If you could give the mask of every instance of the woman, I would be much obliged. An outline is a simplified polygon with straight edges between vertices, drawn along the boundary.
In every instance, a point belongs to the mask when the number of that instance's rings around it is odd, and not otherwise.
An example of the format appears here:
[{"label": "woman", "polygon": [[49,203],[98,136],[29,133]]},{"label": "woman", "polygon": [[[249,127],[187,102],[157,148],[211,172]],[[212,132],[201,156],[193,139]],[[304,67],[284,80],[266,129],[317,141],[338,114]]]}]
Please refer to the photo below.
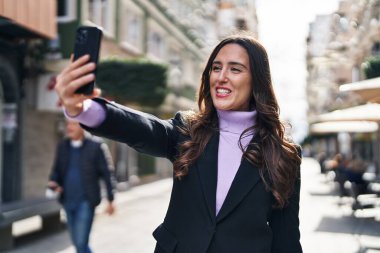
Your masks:
[{"label": "woman", "polygon": [[[187,113],[177,113],[172,120],[161,120],[153,116],[97,98],[89,100],[82,96],[73,94],[76,89],[94,79],[93,74],[87,74],[96,67],[92,64],[87,64],[88,58],[84,57],[70,64],[59,77],[56,90],[65,108],[67,115],[80,121],[85,129],[95,134],[123,142],[141,152],[156,156],[165,157],[173,162],[174,172],[173,186],[170,203],[164,221],[153,233],[157,243],[155,252],[198,253],[248,252],[257,253],[296,253],[303,252],[300,243],[299,220],[300,166],[301,158],[296,146],[285,138],[283,125],[279,119],[279,109],[272,86],[268,59],[265,49],[254,38],[239,35],[226,38],[218,44],[211,54],[203,73],[198,98],[199,112]],[[95,91],[93,97],[97,97],[100,91]]]}]

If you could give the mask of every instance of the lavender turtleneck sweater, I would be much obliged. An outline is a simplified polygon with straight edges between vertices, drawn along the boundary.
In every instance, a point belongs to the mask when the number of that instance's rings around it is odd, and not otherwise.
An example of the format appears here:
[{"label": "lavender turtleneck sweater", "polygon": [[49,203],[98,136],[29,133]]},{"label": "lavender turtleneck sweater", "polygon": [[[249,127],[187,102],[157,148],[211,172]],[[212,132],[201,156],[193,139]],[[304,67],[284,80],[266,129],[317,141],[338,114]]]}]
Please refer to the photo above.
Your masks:
[{"label": "lavender turtleneck sweater", "polygon": [[[219,140],[218,159],[218,176],[217,181],[216,204],[216,215],[221,208],[240,165],[242,157],[242,151],[239,147],[239,140],[240,136],[244,130],[254,125],[256,117],[256,111],[227,111],[217,110],[219,121],[220,136]],[[251,131],[242,137],[241,142],[244,148],[245,149],[253,136],[253,132]]]},{"label": "lavender turtleneck sweater", "polygon": [[[219,121],[220,136],[219,140],[218,159],[218,171],[216,201],[216,215],[221,208],[240,165],[242,156],[242,152],[238,145],[240,136],[244,130],[254,125],[256,117],[256,111],[229,111],[217,110]],[[91,100],[86,100],[84,103],[84,111],[77,116],[71,117],[65,112],[66,117],[72,119],[76,120],[89,127],[97,127],[105,120],[106,114],[105,109],[98,103]],[[244,135],[241,141],[244,149],[252,138],[254,133],[252,132]]]}]

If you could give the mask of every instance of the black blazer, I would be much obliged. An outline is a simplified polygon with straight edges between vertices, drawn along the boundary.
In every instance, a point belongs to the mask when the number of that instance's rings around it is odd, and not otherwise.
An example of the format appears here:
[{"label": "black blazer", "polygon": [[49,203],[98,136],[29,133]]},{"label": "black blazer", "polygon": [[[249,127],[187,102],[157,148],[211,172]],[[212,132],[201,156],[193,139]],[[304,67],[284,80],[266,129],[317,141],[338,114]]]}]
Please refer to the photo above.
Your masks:
[{"label": "black blazer", "polygon": [[[115,181],[113,177],[113,167],[109,151],[106,145],[94,140],[87,138],[83,140],[81,159],[80,164],[81,162],[81,176],[86,198],[94,208],[99,204],[101,199],[99,179],[103,179],[105,183],[108,201],[113,201],[114,197],[113,192]],[[50,177],[50,180],[57,182],[61,186],[63,186],[66,173],[68,166],[70,151],[70,139],[65,139],[60,142],[57,147],[55,158]],[[65,190],[64,188],[59,200],[60,200],[61,204],[64,197]]]},{"label": "black blazer", "polygon": [[[251,165],[247,160],[243,159],[223,205],[217,216],[215,215],[216,197],[219,132],[215,132],[202,155],[194,165],[190,167],[188,175],[181,180],[174,178],[170,202],[164,221],[152,234],[157,241],[155,253],[280,253],[301,253],[302,249],[299,241],[300,237],[298,216],[299,204],[300,180],[297,180],[295,191],[286,207],[280,210],[272,208],[275,202],[272,193],[266,190],[257,168]],[[151,115],[99,99],[94,99],[106,107],[107,115],[105,121],[95,129],[85,128],[92,133],[126,143],[138,151],[156,156],[165,157],[173,161],[177,154],[177,145],[188,138],[180,133],[176,127],[184,124],[180,112],[172,120],[161,120]]]}]

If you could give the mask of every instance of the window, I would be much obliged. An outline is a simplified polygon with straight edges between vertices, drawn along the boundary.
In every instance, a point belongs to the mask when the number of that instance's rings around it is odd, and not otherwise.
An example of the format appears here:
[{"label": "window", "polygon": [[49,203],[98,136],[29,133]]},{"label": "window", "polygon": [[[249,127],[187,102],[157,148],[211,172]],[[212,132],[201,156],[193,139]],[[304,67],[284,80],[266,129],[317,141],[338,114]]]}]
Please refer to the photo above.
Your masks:
[{"label": "window", "polygon": [[339,25],[341,33],[342,32],[348,32],[349,28],[349,21],[346,17],[342,16],[339,20]]},{"label": "window", "polygon": [[360,81],[360,67],[358,66],[354,66],[352,69],[352,82],[355,82]]},{"label": "window", "polygon": [[97,10],[98,10],[98,1],[96,0],[89,0],[88,8],[88,19],[94,23],[98,23],[99,22],[98,18],[99,14]]},{"label": "window", "polygon": [[57,5],[57,12],[58,22],[62,23],[66,22],[70,22],[76,20],[76,1],[74,0],[58,0]]},{"label": "window", "polygon": [[66,16],[67,8],[67,1],[65,0],[58,0],[57,12],[58,16],[59,17]]},{"label": "window", "polygon": [[248,30],[247,25],[247,24],[246,20],[242,19],[237,19],[236,21],[236,25],[237,29],[242,30]]},{"label": "window", "polygon": [[121,18],[120,32],[122,40],[122,45],[129,51],[135,54],[141,54],[143,49],[143,43],[142,39],[143,33],[143,12],[134,6],[124,6]]},{"label": "window", "polygon": [[380,42],[375,42],[373,46],[372,45],[371,54],[373,56],[379,56],[380,54]]},{"label": "window", "polygon": [[165,47],[164,42],[162,37],[158,32],[152,31],[151,30],[149,37],[149,42],[148,40],[149,48],[148,52],[155,56],[160,58],[164,58],[165,54]]},{"label": "window", "polygon": [[109,0],[89,0],[88,11],[88,19],[93,23],[104,28],[106,31],[111,32],[111,22],[110,18],[112,17],[112,10],[111,1]]},{"label": "window", "polygon": [[131,16],[129,19],[128,25],[127,40],[129,43],[136,47],[139,47],[140,43],[141,27],[141,20],[139,20],[139,18],[135,16]]}]

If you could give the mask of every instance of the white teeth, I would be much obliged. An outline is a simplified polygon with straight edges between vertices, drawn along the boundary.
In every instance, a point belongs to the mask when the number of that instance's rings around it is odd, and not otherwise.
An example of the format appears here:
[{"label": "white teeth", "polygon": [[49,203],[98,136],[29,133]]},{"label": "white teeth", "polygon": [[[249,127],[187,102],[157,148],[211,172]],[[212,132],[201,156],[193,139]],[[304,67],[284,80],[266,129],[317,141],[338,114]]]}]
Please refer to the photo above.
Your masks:
[{"label": "white teeth", "polygon": [[217,93],[227,94],[231,93],[231,91],[226,89],[220,88],[219,88],[215,91],[217,91]]}]

